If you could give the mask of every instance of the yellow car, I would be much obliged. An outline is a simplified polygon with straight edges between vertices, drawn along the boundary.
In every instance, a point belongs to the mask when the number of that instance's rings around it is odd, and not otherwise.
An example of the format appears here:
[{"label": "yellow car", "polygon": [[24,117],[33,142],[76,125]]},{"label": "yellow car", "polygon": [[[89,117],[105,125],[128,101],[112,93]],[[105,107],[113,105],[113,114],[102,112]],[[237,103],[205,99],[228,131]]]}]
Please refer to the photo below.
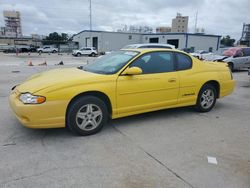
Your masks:
[{"label": "yellow car", "polygon": [[52,128],[67,127],[75,133],[82,135],[88,135],[96,133],[104,126],[109,118],[113,119],[147,112],[170,108],[186,106],[195,106],[198,111],[203,112],[209,112],[214,106],[217,98],[220,98],[230,94],[234,90],[235,82],[227,65],[213,62],[203,62],[181,51],[170,49],[125,49],[110,54],[97,59],[96,61],[83,67],[59,69],[52,70],[35,75],[31,77],[23,83],[13,88],[9,98],[10,105],[19,121],[25,126],[31,128]]}]

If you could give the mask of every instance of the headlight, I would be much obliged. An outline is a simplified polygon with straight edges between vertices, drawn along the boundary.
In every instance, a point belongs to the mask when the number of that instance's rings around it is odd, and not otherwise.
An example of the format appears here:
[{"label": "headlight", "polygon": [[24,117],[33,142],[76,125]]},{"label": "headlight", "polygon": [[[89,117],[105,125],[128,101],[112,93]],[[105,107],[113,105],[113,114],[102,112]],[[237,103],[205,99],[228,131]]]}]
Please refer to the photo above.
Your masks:
[{"label": "headlight", "polygon": [[22,93],[19,98],[20,100],[21,101],[25,104],[40,104],[46,101],[46,98],[42,96],[33,95],[29,93]]}]

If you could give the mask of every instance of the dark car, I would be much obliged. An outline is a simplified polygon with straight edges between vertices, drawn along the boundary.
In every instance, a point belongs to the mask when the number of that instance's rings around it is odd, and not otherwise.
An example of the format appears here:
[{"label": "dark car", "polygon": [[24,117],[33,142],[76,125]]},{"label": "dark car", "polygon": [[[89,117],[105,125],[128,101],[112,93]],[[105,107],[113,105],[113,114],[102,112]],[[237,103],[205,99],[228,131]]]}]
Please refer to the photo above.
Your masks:
[{"label": "dark car", "polygon": [[15,52],[19,51],[19,49],[14,47],[11,47],[3,51],[5,53],[17,53]]}]

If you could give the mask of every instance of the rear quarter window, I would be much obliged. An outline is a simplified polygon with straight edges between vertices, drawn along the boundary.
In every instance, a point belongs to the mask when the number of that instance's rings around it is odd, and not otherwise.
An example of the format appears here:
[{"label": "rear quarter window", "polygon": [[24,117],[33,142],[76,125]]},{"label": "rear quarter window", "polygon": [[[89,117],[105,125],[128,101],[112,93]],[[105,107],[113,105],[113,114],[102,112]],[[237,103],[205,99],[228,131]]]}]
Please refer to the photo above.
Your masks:
[{"label": "rear quarter window", "polygon": [[187,70],[192,68],[192,59],[188,56],[182,53],[176,53],[177,66],[177,70]]}]

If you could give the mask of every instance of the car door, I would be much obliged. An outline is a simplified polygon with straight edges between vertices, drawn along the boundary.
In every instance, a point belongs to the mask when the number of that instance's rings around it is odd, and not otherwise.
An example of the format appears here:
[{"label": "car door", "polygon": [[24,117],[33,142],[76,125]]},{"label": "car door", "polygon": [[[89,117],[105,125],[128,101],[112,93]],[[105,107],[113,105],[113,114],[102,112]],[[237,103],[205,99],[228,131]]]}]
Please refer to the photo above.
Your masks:
[{"label": "car door", "polygon": [[50,51],[50,47],[44,47],[44,52],[49,52]]},{"label": "car door", "polygon": [[90,55],[91,53],[91,48],[85,48],[84,55]]},{"label": "car door", "polygon": [[197,91],[196,82],[195,84],[194,80],[199,80],[198,74],[194,74],[193,72],[192,65],[193,63],[191,58],[187,55],[183,53],[179,52],[175,52],[176,61],[177,67],[177,71],[179,78],[180,83],[180,87],[178,101],[179,104],[186,104],[195,103],[196,101],[196,96],[198,95]]},{"label": "car door", "polygon": [[179,80],[177,72],[175,71],[174,60],[174,56],[172,52],[160,51],[158,52],[153,52],[145,54],[141,56],[132,62],[128,67],[138,67],[142,69],[142,74],[138,75],[120,75],[117,80],[117,110],[118,114],[122,114],[126,113],[148,111],[165,107],[177,104],[178,95],[179,91]]}]

